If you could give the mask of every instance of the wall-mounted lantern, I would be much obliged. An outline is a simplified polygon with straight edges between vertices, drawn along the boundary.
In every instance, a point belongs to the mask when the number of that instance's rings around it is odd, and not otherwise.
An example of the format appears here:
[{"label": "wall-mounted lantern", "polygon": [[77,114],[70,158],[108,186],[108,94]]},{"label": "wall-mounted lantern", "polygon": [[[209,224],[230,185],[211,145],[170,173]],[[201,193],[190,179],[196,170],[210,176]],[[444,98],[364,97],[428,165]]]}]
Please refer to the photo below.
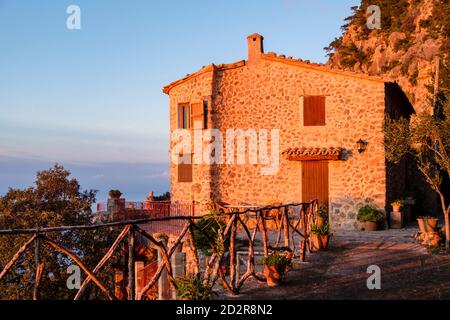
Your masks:
[{"label": "wall-mounted lantern", "polygon": [[360,138],[357,142],[358,150],[359,153],[361,153],[365,151],[367,146],[368,142],[361,139]]}]

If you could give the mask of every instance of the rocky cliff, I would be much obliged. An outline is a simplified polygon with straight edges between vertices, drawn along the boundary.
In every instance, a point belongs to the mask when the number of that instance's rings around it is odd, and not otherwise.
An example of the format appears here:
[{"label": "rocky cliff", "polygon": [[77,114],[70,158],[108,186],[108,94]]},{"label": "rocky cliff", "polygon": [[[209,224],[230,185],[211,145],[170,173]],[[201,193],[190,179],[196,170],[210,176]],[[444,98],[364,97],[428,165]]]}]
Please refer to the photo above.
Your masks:
[{"label": "rocky cliff", "polygon": [[[361,5],[352,8],[353,14],[346,19],[346,24],[342,27],[343,35],[332,42],[329,47],[325,48],[329,55],[328,65],[334,68],[347,69],[372,75],[382,76],[390,81],[397,81],[408,96],[417,111],[424,110],[429,104],[430,93],[434,80],[436,65],[436,58],[439,57],[441,80],[448,77],[448,61],[450,29],[450,5],[449,0],[362,0]],[[370,29],[367,25],[367,21],[371,15],[366,12],[369,5],[379,5],[381,16],[381,28]]]}]

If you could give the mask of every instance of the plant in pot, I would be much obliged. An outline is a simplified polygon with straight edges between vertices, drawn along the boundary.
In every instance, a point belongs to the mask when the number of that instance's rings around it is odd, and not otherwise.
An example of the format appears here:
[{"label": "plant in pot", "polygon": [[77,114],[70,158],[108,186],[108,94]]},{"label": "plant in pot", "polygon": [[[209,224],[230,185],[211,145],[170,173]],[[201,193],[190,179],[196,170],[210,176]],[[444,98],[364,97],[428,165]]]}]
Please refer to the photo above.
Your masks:
[{"label": "plant in pot", "polygon": [[210,284],[205,284],[203,277],[199,274],[195,275],[188,275],[179,277],[175,280],[176,288],[176,292],[178,299],[185,300],[210,300],[214,293]]},{"label": "plant in pot", "polygon": [[358,210],[357,219],[358,221],[363,223],[363,229],[366,231],[376,231],[378,228],[378,224],[384,219],[384,215],[383,212],[369,205],[365,205]]},{"label": "plant in pot", "polygon": [[437,218],[429,216],[425,217],[425,227],[428,233],[429,232],[434,232],[437,226],[438,220]]},{"label": "plant in pot", "polygon": [[112,199],[120,199],[122,194],[120,190],[114,189],[113,189],[109,191],[109,197]]},{"label": "plant in pot", "polygon": [[419,227],[421,234],[425,234],[428,232],[434,232],[438,222],[437,218],[429,216],[419,216],[417,219]]},{"label": "plant in pot", "polygon": [[292,259],[287,257],[286,255],[280,254],[276,252],[270,254],[261,261],[264,266],[264,272],[266,279],[268,287],[273,287],[278,286],[281,282],[283,277],[287,271],[287,269],[291,267],[292,263]]},{"label": "plant in pot", "polygon": [[318,251],[323,250],[327,250],[328,248],[329,240],[331,235],[328,224],[325,224],[321,226],[316,225],[312,225],[311,230],[314,248]]},{"label": "plant in pot", "polygon": [[400,210],[403,205],[403,203],[399,200],[397,200],[393,202],[392,201],[391,205],[394,211],[390,213],[390,227],[394,229],[398,229],[403,227],[404,223],[403,213]]},{"label": "plant in pot", "polygon": [[392,201],[391,205],[393,209],[394,212],[400,212],[401,207],[403,207],[403,203],[399,200],[397,200],[393,202]]},{"label": "plant in pot", "polygon": [[427,231],[425,225],[425,220],[426,218],[422,216],[419,216],[417,219],[419,227],[420,232],[421,234],[425,234]]},{"label": "plant in pot", "polygon": [[325,209],[321,208],[319,208],[317,212],[316,226],[320,227],[325,224],[327,223],[328,217],[328,213]]}]

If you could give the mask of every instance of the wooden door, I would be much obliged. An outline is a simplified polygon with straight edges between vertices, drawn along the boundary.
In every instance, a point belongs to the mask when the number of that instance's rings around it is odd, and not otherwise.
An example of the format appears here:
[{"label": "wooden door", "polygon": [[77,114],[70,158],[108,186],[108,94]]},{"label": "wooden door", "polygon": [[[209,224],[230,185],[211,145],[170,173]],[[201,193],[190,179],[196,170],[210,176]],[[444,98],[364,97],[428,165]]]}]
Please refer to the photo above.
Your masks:
[{"label": "wooden door", "polygon": [[328,187],[329,183],[328,178],[328,161],[302,161],[302,202],[308,202],[315,199],[319,200],[319,204],[327,208],[328,209],[329,200]]}]

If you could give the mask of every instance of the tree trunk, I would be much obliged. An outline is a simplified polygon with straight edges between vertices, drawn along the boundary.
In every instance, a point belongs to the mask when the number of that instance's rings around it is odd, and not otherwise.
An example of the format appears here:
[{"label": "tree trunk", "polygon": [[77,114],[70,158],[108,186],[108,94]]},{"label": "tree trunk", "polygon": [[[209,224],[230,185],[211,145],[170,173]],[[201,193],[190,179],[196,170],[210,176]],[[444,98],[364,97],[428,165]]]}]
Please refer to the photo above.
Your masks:
[{"label": "tree trunk", "polygon": [[449,252],[450,250],[449,240],[450,238],[450,223],[449,219],[450,207],[444,212],[445,226],[445,238],[446,236],[445,243],[445,247],[447,252]]}]

